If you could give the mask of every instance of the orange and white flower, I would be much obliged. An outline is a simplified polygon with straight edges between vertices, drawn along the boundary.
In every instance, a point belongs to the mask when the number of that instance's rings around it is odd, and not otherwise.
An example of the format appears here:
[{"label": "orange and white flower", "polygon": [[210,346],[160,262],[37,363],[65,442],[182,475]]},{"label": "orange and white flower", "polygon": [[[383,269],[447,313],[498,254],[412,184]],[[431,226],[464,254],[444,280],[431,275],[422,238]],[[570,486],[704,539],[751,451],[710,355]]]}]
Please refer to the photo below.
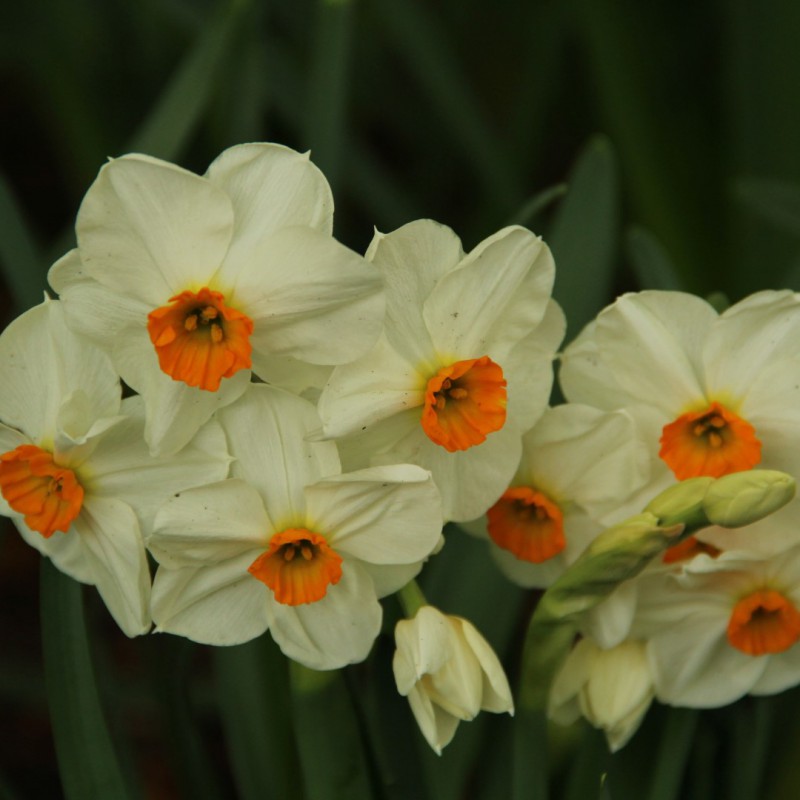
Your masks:
[{"label": "orange and white flower", "polygon": [[[567,398],[606,410],[624,408],[634,417],[650,454],[652,479],[631,498],[642,508],[654,495],[675,481],[698,476],[715,477],[760,467],[781,470],[800,477],[800,360],[797,356],[797,344],[800,339],[800,298],[790,291],[757,293],[730,307],[721,316],[706,302],[689,294],[651,291],[623,296],[600,314],[563,353],[560,381]],[[791,505],[774,516],[736,534],[720,533],[729,548],[755,547],[773,553],[797,542],[796,509]]]},{"label": "orange and white flower", "polygon": [[514,706],[508,681],[499,660],[491,647],[473,625],[464,618],[444,614],[433,606],[425,605],[418,610],[413,618],[399,621],[395,629],[396,650],[393,661],[394,676],[399,693],[408,698],[411,709],[425,738],[438,755],[452,739],[460,722],[471,720],[482,710],[513,714]]},{"label": "orange and white flower", "polygon": [[64,300],[70,326],[108,350],[122,378],[146,399],[147,439],[154,452],[173,452],[181,448],[216,409],[232,402],[246,389],[252,370],[264,380],[276,383],[290,370],[299,384],[298,371],[324,381],[325,366],[349,362],[372,347],[381,329],[383,314],[382,280],[361,258],[331,237],[333,202],[325,177],[304,155],[275,144],[248,144],[224,150],[202,177],[160,160],[133,153],[106,163],[84,198],[76,223],[78,247],[51,268],[50,283]]},{"label": "orange and white flower", "polygon": [[379,631],[383,612],[377,598],[398,590],[414,576],[441,539],[441,500],[428,472],[411,465],[394,465],[341,474],[336,447],[332,442],[309,442],[305,438],[321,424],[312,404],[277,388],[255,385],[235,403],[217,412],[235,459],[230,480],[184,492],[168,501],[159,512],[148,546],[160,564],[153,587],[153,617],[159,631],[175,633],[203,643],[223,645],[245,642],[268,630],[286,655],[314,669],[331,669],[365,659]]},{"label": "orange and white flower", "polygon": [[639,604],[632,629],[634,635],[649,639],[647,648],[658,699],[669,704],[694,707],[716,707],[730,703],[746,694],[773,694],[800,683],[800,546],[779,555],[768,558],[731,553],[717,559],[696,559],[681,572],[652,575],[638,586]]},{"label": "orange and white flower", "polygon": [[216,422],[205,426],[179,456],[152,458],[144,441],[144,413],[140,398],[121,399],[120,382],[107,355],[70,331],[65,324],[61,303],[48,301],[17,318],[0,337],[0,474],[0,513],[11,517],[25,540],[54,562],[58,568],[80,582],[96,585],[111,614],[129,637],[146,632],[150,626],[149,599],[151,581],[142,535],[150,526],[157,507],[172,493],[225,476],[229,463],[224,436]]},{"label": "orange and white flower", "polygon": [[554,581],[605,526],[619,521],[631,513],[625,506],[633,490],[647,479],[647,454],[630,417],[625,411],[603,412],[588,406],[568,404],[546,410],[539,422],[522,439],[523,450],[520,464],[508,488],[481,519],[464,524],[465,530],[490,539],[491,552],[501,570],[511,581],[528,588],[544,588]]},{"label": "orange and white flower", "polygon": [[354,363],[335,368],[318,405],[327,437],[349,437],[342,444],[345,462],[354,465],[407,462],[430,469],[442,493],[446,519],[461,521],[479,517],[509,484],[521,455],[521,438],[546,408],[552,382],[552,359],[565,331],[564,315],[550,297],[555,269],[549,249],[539,238],[521,227],[504,228],[464,255],[459,238],[449,229],[430,220],[419,220],[386,235],[377,233],[366,255],[386,278],[387,308],[386,332],[370,353]]}]

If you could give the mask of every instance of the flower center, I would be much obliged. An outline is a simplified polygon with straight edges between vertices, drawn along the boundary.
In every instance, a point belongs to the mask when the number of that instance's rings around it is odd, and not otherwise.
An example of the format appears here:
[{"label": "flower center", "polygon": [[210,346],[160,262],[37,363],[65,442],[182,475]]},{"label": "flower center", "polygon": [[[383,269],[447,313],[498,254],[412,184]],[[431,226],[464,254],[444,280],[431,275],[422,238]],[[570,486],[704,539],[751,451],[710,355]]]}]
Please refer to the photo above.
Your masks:
[{"label": "flower center", "polygon": [[800,637],[800,613],[787,597],[775,590],[759,590],[745,597],[737,602],[732,612],[727,629],[728,640],[732,646],[749,655],[757,656],[782,652],[790,648]]},{"label": "flower center", "polygon": [[0,493],[14,511],[23,515],[25,524],[48,539],[56,531],[66,532],[81,510],[84,492],[73,471],[55,464],[52,454],[34,445],[22,445],[0,456]]},{"label": "flower center", "polygon": [[424,431],[431,440],[451,452],[467,449],[484,441],[487,435],[502,428],[505,422],[507,397],[506,384],[501,367],[486,356],[476,359],[459,361],[440,369],[427,383],[421,422]]},{"label": "flower center", "polygon": [[225,305],[223,295],[204,287],[198,292],[185,291],[169,299],[169,304],[156,309],[148,315],[148,333],[158,356],[160,369],[174,379],[204,390],[217,391],[222,378],[230,377],[240,370],[250,368],[252,347],[249,339],[253,331],[253,321],[244,314]]},{"label": "flower center", "polygon": [[534,563],[541,563],[555,556],[565,548],[566,543],[563,526],[563,515],[558,505],[542,493],[530,487],[523,486],[508,489],[494,506],[487,512],[489,537],[500,547],[509,551],[519,559]]},{"label": "flower center", "polygon": [[663,563],[670,564],[692,559],[697,555],[701,553],[705,553],[715,559],[722,551],[718,548],[710,544],[700,541],[695,536],[689,536],[682,542],[667,549],[662,556]]},{"label": "flower center", "polygon": [[706,410],[686,413],[664,427],[660,441],[661,447],[659,454],[679,480],[702,476],[717,477],[750,469],[761,461],[761,442],[756,438],[753,426],[717,402],[712,402]]},{"label": "flower center", "polygon": [[328,586],[337,584],[342,577],[341,558],[328,544],[323,536],[303,528],[290,528],[272,536],[268,549],[251,564],[248,571],[272,590],[276,600],[280,603],[294,606],[318,601],[326,595]]}]

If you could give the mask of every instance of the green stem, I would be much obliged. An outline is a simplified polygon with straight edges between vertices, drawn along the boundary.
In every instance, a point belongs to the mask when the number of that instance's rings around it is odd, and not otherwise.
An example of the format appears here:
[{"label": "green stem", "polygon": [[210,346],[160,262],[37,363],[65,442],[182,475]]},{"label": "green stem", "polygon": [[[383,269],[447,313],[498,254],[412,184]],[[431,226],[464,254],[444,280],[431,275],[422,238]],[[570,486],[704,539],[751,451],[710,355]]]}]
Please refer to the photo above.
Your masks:
[{"label": "green stem", "polygon": [[420,608],[428,604],[424,595],[418,583],[413,579],[398,592],[398,597],[406,617],[412,619]]}]

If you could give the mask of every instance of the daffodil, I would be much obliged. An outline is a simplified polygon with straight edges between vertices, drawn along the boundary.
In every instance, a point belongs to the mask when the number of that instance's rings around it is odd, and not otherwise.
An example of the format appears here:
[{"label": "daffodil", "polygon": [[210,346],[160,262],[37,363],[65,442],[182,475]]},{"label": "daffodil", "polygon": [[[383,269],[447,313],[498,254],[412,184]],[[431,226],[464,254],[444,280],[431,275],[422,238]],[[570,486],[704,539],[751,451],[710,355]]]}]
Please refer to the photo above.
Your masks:
[{"label": "daffodil", "polygon": [[17,318],[0,337],[0,487],[0,512],[11,517],[25,540],[50,559],[62,571],[81,582],[96,585],[112,616],[129,637],[146,632],[150,626],[149,600],[151,581],[143,540],[157,508],[171,493],[226,476],[229,463],[224,436],[216,422],[207,424],[178,456],[153,458],[144,442],[144,413],[140,398],[121,399],[120,382],[107,355],[67,329],[60,302],[48,301]]},{"label": "daffodil", "polygon": [[459,239],[450,229],[429,220],[416,221],[386,235],[377,233],[366,255],[386,280],[387,307],[385,332],[371,352],[352,364],[336,367],[318,402],[326,437],[348,437],[340,443],[348,465],[412,462],[431,471],[442,493],[446,519],[459,521],[473,519],[484,512],[508,486],[520,459],[522,434],[534,424],[546,407],[552,382],[552,359],[564,333],[564,316],[550,297],[555,267],[549,250],[539,237],[520,227],[508,227],[491,236],[465,256]]},{"label": "daffodil", "polygon": [[147,440],[154,452],[173,452],[181,448],[216,409],[233,402],[246,389],[252,371],[266,381],[279,382],[290,372],[294,387],[323,380],[327,366],[349,362],[367,351],[376,340],[382,326],[383,298],[380,276],[361,258],[331,237],[333,204],[326,179],[305,155],[274,144],[248,144],[224,150],[202,177],[160,160],[132,153],[105,164],[83,200],[76,223],[78,247],[50,269],[50,283],[64,300],[70,326],[108,350],[121,378],[144,397],[147,411]]},{"label": "daffodil", "polygon": [[467,531],[489,538],[492,554],[502,571],[514,582],[529,588],[547,586],[566,569],[604,527],[628,516],[634,509],[626,509],[631,493],[648,478],[647,453],[637,437],[633,421],[625,411],[602,412],[588,406],[567,404],[547,410],[531,431],[524,435],[521,462],[508,487],[482,518],[464,525]]},{"label": "daffodil", "polygon": [[394,676],[399,693],[407,697],[422,734],[438,755],[452,739],[460,722],[471,720],[482,710],[498,713],[507,712],[513,714],[514,706],[508,681],[499,660],[491,647],[473,625],[464,618],[444,614],[433,606],[423,605],[413,618],[399,621],[395,629],[396,649],[393,662]]},{"label": "daffodil", "polygon": [[428,472],[410,465],[379,467],[341,475],[335,444],[306,440],[321,424],[313,406],[301,398],[274,387],[255,385],[235,403],[217,412],[235,459],[230,480],[191,490],[170,499],[159,511],[148,546],[160,564],[153,589],[153,617],[159,631],[175,633],[203,643],[223,645],[245,642],[268,630],[287,656],[314,669],[330,669],[365,659],[379,631],[383,612],[377,599],[400,588],[412,578],[440,541],[442,520],[440,498]]}]

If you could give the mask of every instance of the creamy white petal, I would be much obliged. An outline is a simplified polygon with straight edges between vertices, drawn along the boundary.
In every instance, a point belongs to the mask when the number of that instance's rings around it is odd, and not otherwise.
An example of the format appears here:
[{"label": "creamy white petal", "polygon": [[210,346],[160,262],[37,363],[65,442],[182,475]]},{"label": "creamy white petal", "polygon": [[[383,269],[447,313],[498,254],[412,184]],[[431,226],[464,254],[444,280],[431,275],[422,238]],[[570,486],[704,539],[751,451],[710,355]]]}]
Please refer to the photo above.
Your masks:
[{"label": "creamy white petal", "polygon": [[417,368],[398,353],[382,336],[371,352],[354,363],[338,367],[333,372],[320,397],[318,408],[327,436],[338,437],[366,430],[375,424],[391,416],[423,405],[425,385],[429,376],[420,373]]},{"label": "creamy white petal", "polygon": [[[630,635],[637,606],[638,596],[638,582],[634,580],[628,580],[617,586],[615,590],[596,606],[588,612],[583,621],[583,628],[601,648],[608,649],[618,646],[622,642]],[[649,631],[643,634],[648,635]]]},{"label": "creamy white petal", "polygon": [[146,331],[128,328],[116,339],[112,356],[123,380],[143,396],[146,411],[145,438],[153,455],[171,455],[185,446],[216,410],[230,404],[245,392],[250,382],[250,370],[241,370],[231,377],[223,379],[217,392],[206,391],[172,379],[159,368],[157,355]]},{"label": "creamy white petal", "polygon": [[195,290],[209,283],[222,262],[233,233],[233,206],[226,194],[207,180],[167,162],[134,153],[109,162],[103,167],[84,198],[77,217],[76,230],[81,257],[86,273],[107,286],[155,307],[166,305],[170,297],[184,290]]},{"label": "creamy white petal", "polygon": [[205,565],[212,569],[217,563],[249,554],[248,566],[268,547],[270,535],[274,532],[274,527],[264,507],[260,496],[252,486],[238,479],[228,480],[179,492],[162,505],[155,517],[153,532],[147,539],[148,548],[160,564],[172,569]]},{"label": "creamy white petal", "polygon": [[800,298],[793,292],[786,290],[759,292],[732,306],[720,316],[709,335],[703,351],[703,358],[709,391],[719,390],[735,398],[745,397],[764,368],[775,359],[797,354],[797,343],[800,336]]},{"label": "creamy white petal", "polygon": [[46,539],[40,534],[28,528],[25,524],[21,515],[11,512],[10,516],[24,540],[44,556],[51,558],[55,566],[62,572],[82,583],[91,585],[95,582],[94,573],[89,562],[86,558],[82,541],[73,524],[67,532],[55,532],[50,538]]},{"label": "creamy white petal", "polygon": [[192,487],[223,480],[227,475],[230,463],[224,434],[218,423],[212,420],[202,427],[194,438],[177,454],[169,456],[152,456],[144,440],[144,406],[140,397],[132,397],[123,401],[122,410],[127,416],[125,420],[103,435],[86,463],[89,479],[85,487],[97,496],[116,497],[131,506],[137,514],[144,533],[148,533],[158,507],[170,496]]},{"label": "creamy white petal", "polygon": [[386,282],[386,336],[393,347],[412,363],[425,363],[431,358],[434,348],[423,318],[423,305],[439,280],[459,263],[464,256],[460,240],[451,229],[432,220],[416,220],[388,234],[376,232],[365,257],[379,268]]},{"label": "creamy white petal", "polygon": [[717,318],[716,312],[705,301],[691,295],[672,292],[643,292],[623,296],[598,316],[595,337],[601,360],[613,373],[624,394],[620,400],[619,406],[638,401],[651,404],[673,418],[684,411],[686,405],[703,398],[705,389],[702,373],[701,348],[704,340]]},{"label": "creamy white petal", "polygon": [[771,655],[768,663],[763,673],[753,686],[750,693],[756,695],[770,695],[783,691],[800,683],[800,647],[796,644],[784,652]]},{"label": "creamy white petal", "polygon": [[305,441],[308,435],[319,428],[320,422],[315,409],[309,402],[282,390],[264,385],[254,385],[237,403],[221,411],[217,417],[226,434],[231,454],[235,459],[231,469],[232,476],[249,482],[259,493],[270,517],[276,525],[301,524],[306,515],[306,502],[302,488],[327,475],[337,474],[340,470],[338,457],[334,443]]},{"label": "creamy white petal", "polygon": [[439,281],[424,304],[423,315],[435,347],[445,357],[471,358],[488,354],[495,360],[502,360],[514,345],[532,331],[543,317],[552,289],[554,274],[554,265],[549,249],[540,239],[524,228],[512,227],[503,229],[479,244],[462,262]]},{"label": "creamy white petal", "polygon": [[268,626],[267,611],[269,591],[266,586],[247,572],[250,555],[246,553],[208,567],[190,567],[174,570],[159,567],[154,581],[152,599],[152,612],[157,632],[173,633],[201,643],[216,645],[234,645],[249,641],[264,633]]},{"label": "creamy white petal", "polygon": [[380,564],[362,563],[363,568],[370,576],[373,582],[378,599],[385,597],[398,591],[413,579],[421,572],[424,562],[419,561],[409,564]]},{"label": "creamy white petal", "polygon": [[31,444],[31,439],[15,429],[0,423],[0,455],[13,450],[22,445]]},{"label": "creamy white petal", "polygon": [[304,397],[316,400],[329,379],[335,367],[328,365],[320,365],[312,364],[287,356],[271,356],[262,352],[252,352],[252,371],[263,380],[268,383]]},{"label": "creamy white petal", "polygon": [[309,517],[317,523],[336,552],[350,555],[362,561],[377,564],[406,564],[420,561],[432,553],[438,542],[443,522],[439,493],[429,473],[419,467],[403,464],[394,466],[376,467],[329,478],[305,489]]},{"label": "creamy white petal", "polygon": [[149,608],[151,581],[144,545],[135,514],[129,506],[119,500],[87,496],[70,532],[80,536],[84,554],[99,592],[110,612],[125,634],[132,637],[147,632],[151,624]]},{"label": "creamy white petal", "polygon": [[498,713],[509,712],[513,713],[514,706],[507,677],[495,652],[484,638],[470,622],[464,618],[454,617],[454,621],[460,626],[461,634],[478,662],[482,673],[482,690],[480,706],[482,710]]},{"label": "creamy white petal", "polygon": [[279,604],[271,596],[267,611],[271,633],[284,654],[312,669],[324,670],[337,668],[362,661],[366,658],[380,630],[382,615],[382,609],[376,598],[370,577],[356,561],[343,561],[342,566],[342,579],[335,585],[329,586],[325,597],[313,603],[294,606]]},{"label": "creamy white petal", "polygon": [[[420,415],[419,409],[411,409],[388,417],[376,423],[363,432],[337,440],[343,471],[349,472],[358,470],[374,464],[385,463],[397,463],[403,461],[414,461],[412,457],[402,459],[392,456],[392,451],[398,443],[408,440],[419,441],[421,432]],[[418,453],[419,445],[409,449],[403,449],[404,453]],[[389,454],[383,463],[384,454]]]},{"label": "creamy white petal", "polygon": [[84,272],[78,248],[73,248],[56,261],[50,268],[48,272],[48,283],[56,293],[61,294],[66,287],[74,284],[86,282],[91,280]]},{"label": "creamy white petal", "polygon": [[[270,143],[252,143],[234,146],[223,151],[211,164],[206,173],[206,179],[226,193],[232,202],[234,213],[234,233],[231,251],[240,253],[234,260],[247,260],[247,254],[258,250],[264,239],[283,227],[302,225],[314,228],[325,234],[331,235],[334,204],[330,188],[324,175],[309,159],[307,153],[302,154],[282,145]],[[221,270],[220,277],[227,280],[227,263]]]},{"label": "creamy white petal", "polygon": [[559,384],[566,398],[572,402],[583,403],[607,410],[614,410],[624,405],[625,400],[621,394],[621,390],[612,373],[605,364],[598,349],[596,338],[596,320],[586,325],[579,335],[574,339],[561,355],[558,374]]},{"label": "creamy white petal", "polygon": [[412,619],[399,621],[395,628],[395,637],[397,649],[393,664],[394,675],[398,690],[403,695],[408,694],[416,683],[426,674],[432,674],[442,669],[452,655],[452,651],[455,644],[447,617],[435,607],[426,604],[420,608]]},{"label": "creamy white petal", "polygon": [[360,256],[330,237],[310,228],[292,227],[279,230],[263,241],[257,250],[231,252],[224,267],[231,277],[224,283],[231,288],[230,303],[253,319],[254,332],[250,339],[253,349],[269,355],[290,356],[315,364],[340,364],[352,361],[364,354],[374,345],[382,329],[385,301],[381,274]]},{"label": "creamy white petal", "polygon": [[433,703],[427,695],[415,687],[408,695],[409,704],[412,711],[423,735],[435,752],[440,755],[444,747],[451,742],[459,725],[460,719],[447,712],[439,706]]},{"label": "creamy white petal", "polygon": [[61,302],[48,300],[17,317],[0,336],[0,369],[3,379],[0,383],[0,421],[23,432],[36,442],[51,445],[55,436],[58,411],[64,399],[77,389],[83,390],[90,399],[91,413],[95,418],[115,415],[120,405],[121,389],[118,377],[107,355],[71,332],[66,326]]}]

